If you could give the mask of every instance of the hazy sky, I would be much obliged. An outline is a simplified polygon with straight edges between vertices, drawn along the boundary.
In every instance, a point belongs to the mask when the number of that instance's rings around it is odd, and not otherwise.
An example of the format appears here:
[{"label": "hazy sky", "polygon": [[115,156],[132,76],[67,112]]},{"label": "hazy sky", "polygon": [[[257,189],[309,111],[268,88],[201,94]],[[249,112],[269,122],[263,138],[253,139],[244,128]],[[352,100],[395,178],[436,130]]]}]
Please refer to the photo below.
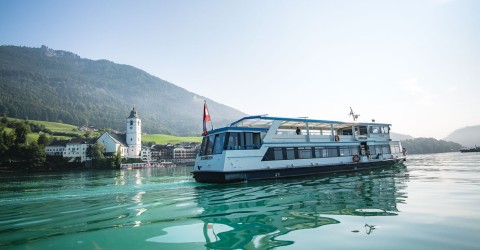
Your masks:
[{"label": "hazy sky", "polygon": [[[457,128],[480,124],[480,0],[350,1],[346,0],[324,1],[277,1],[256,0],[200,1],[175,0],[167,1],[48,1],[0,0],[0,44],[34,47],[45,45],[53,49],[70,51],[88,59],[106,59],[118,63],[131,65],[186,89],[252,115],[263,114],[281,116],[339,120],[352,120],[348,115],[350,105],[360,116],[360,120],[393,123],[392,131],[419,137],[443,138]],[[210,110],[213,121],[216,110]]]}]

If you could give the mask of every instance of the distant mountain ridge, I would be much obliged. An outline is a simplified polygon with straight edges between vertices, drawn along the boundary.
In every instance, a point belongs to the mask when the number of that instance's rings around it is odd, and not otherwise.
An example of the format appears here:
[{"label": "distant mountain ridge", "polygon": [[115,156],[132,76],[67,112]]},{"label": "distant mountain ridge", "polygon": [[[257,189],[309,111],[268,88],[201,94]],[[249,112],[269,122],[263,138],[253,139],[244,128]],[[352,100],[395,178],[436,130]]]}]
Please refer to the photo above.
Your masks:
[{"label": "distant mountain ridge", "polygon": [[444,140],[457,142],[466,147],[480,146],[480,125],[475,125],[477,126],[470,126],[463,128],[458,129],[448,135]]},{"label": "distant mountain ridge", "polygon": [[414,139],[414,137],[409,135],[399,134],[401,133],[390,132],[391,139],[395,141],[401,141]]},{"label": "distant mountain ridge", "polygon": [[0,113],[5,113],[10,117],[50,121],[62,121],[66,123],[80,125],[92,125],[99,128],[108,127],[121,131],[125,130],[125,120],[134,104],[143,123],[143,131],[149,133],[162,133],[176,135],[200,135],[202,130],[203,101],[207,101],[212,119],[216,126],[221,126],[245,116],[244,113],[191,92],[131,66],[118,64],[105,60],[88,60],[70,52],[51,49],[45,46],[34,48],[11,46],[0,46],[0,86],[2,94],[0,96]]}]

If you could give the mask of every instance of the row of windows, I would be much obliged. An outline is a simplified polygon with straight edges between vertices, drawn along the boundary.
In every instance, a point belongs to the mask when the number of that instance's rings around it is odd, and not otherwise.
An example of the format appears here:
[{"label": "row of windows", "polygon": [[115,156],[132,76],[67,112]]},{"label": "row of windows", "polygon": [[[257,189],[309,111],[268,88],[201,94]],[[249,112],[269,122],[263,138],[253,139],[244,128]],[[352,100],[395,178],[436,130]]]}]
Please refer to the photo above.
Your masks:
[{"label": "row of windows", "polygon": [[47,148],[46,151],[49,152],[54,152],[63,151],[66,149],[64,148],[55,148],[51,149]]},{"label": "row of windows", "polygon": [[[339,135],[353,135],[354,132],[356,136],[357,135],[368,135],[368,133],[373,134],[388,134],[390,128],[387,126],[359,126],[352,129],[351,127],[342,129],[335,130],[334,134]],[[304,129],[299,130],[291,129],[278,129],[275,134],[282,134],[280,135],[289,134],[300,134],[304,135],[308,132]],[[310,135],[332,135],[332,129],[320,129],[322,130],[315,129],[311,129],[308,131]]]},{"label": "row of windows", "polygon": [[375,133],[373,134],[379,133],[384,134],[388,134],[390,129],[388,126],[371,126],[370,129],[370,133]]},{"label": "row of windows", "polygon": [[227,132],[213,135],[205,136],[203,139],[200,152],[201,157],[203,155],[221,154],[225,150],[240,150],[259,149],[262,143],[261,132]]},{"label": "row of windows", "polygon": [[[357,155],[365,153],[363,149],[361,153],[361,149],[360,146],[344,146],[338,147],[273,147],[268,149],[262,160],[263,161],[286,160],[300,159],[321,158],[349,156]],[[368,152],[370,154],[389,154],[391,151],[389,145],[378,145],[369,147]],[[397,147],[399,149],[398,144]],[[394,148],[392,145],[392,149]]]}]

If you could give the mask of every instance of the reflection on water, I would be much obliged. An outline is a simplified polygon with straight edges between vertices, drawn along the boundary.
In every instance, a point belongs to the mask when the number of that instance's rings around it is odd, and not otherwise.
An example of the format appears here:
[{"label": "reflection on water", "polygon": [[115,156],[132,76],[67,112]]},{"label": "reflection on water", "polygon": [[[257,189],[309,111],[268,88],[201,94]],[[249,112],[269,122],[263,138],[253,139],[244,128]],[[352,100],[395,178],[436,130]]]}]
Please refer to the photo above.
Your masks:
[{"label": "reflection on water", "polygon": [[[216,186],[200,186],[195,188],[197,195],[197,205],[205,210],[198,216],[204,223],[203,232],[208,248],[217,249],[224,249],[228,248],[241,249],[247,248],[260,249],[293,244],[292,241],[279,240],[278,237],[287,234],[292,231],[308,229],[340,223],[336,215],[361,216],[394,216],[398,213],[397,204],[405,202],[406,196],[405,186],[408,179],[404,166],[400,165],[386,170],[378,170],[370,172],[356,173],[301,179],[262,181],[222,187]],[[366,232],[370,234],[374,227],[366,224]]]},{"label": "reflection on water", "polygon": [[40,249],[50,248],[117,249],[133,248],[150,249],[267,249],[297,244],[299,239],[292,234],[306,232],[311,229],[324,228],[347,223],[348,219],[355,217],[364,218],[364,228],[352,228],[347,233],[359,235],[374,234],[382,229],[371,223],[368,218],[396,216],[400,213],[397,205],[406,203],[409,174],[404,165],[398,165],[388,169],[346,174],[328,175],[297,179],[270,180],[221,185],[199,184],[193,181],[187,167],[156,169],[35,174],[0,177],[0,194],[2,209],[0,216],[0,247]]}]

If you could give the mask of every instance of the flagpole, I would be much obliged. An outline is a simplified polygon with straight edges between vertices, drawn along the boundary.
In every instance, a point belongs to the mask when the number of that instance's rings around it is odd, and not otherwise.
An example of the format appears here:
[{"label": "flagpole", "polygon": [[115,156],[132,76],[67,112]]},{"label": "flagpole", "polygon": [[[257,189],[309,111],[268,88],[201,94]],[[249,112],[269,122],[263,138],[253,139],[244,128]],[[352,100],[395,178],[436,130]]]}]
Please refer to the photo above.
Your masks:
[{"label": "flagpole", "polygon": [[208,108],[206,104],[206,100],[204,100],[204,105],[206,110],[207,110],[209,118],[210,124],[211,122],[211,130],[213,130],[214,126],[213,128],[213,123],[211,119],[210,114],[208,110]]},{"label": "flagpole", "polygon": [[210,119],[211,126],[211,130],[213,130],[214,129],[212,121]]}]

